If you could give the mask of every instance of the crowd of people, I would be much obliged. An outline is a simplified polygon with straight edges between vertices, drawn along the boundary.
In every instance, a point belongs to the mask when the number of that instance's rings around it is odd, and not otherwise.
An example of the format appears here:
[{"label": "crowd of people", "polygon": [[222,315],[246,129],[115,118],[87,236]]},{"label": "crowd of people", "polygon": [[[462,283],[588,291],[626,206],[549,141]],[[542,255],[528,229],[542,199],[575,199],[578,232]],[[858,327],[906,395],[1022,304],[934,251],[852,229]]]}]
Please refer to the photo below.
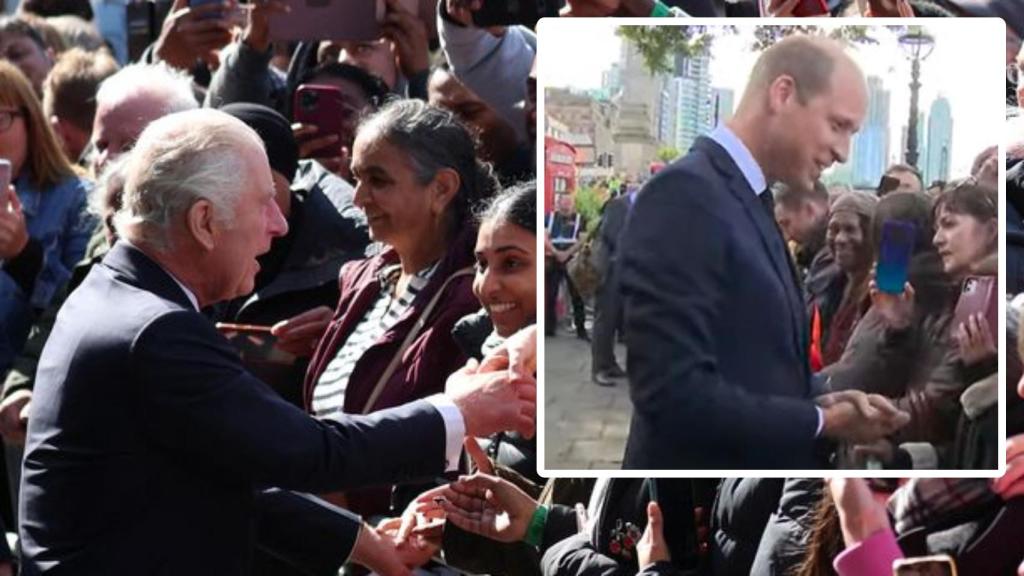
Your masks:
[{"label": "crowd of people", "polygon": [[[863,481],[732,479],[548,479],[538,476],[535,439],[537,262],[535,36],[528,26],[478,26],[479,2],[387,2],[379,39],[275,40],[273,20],[291,9],[279,0],[250,4],[173,2],[152,45],[134,59],[127,46],[123,3],[25,1],[0,21],[0,157],[9,169],[9,185],[0,190],[0,423],[6,466],[0,520],[17,535],[12,549],[0,538],[0,574],[337,574],[341,568],[401,576],[416,568],[495,574],[676,572],[710,574],[774,573],[772,566],[815,558],[820,571],[847,545],[846,563],[944,550],[978,573],[1000,573],[1020,563],[1019,545],[1019,443],[1010,442],[1015,471],[996,483],[964,481],[955,503],[941,505],[949,481],[912,481],[893,491],[887,514]],[[935,227],[932,255],[951,279],[966,275],[955,224],[965,217],[984,232],[989,220],[974,205],[987,187],[944,186],[938,201],[841,201],[824,207],[829,232],[807,232],[835,254],[807,306],[826,319],[821,356],[865,368],[851,353],[877,297],[863,273],[866,256],[852,245],[849,271],[837,264],[855,232],[866,238],[879,213],[909,214]],[[911,285],[879,321],[927,342],[929,322],[949,322],[948,302],[925,313],[908,301],[928,302],[928,279]],[[828,412],[852,421],[863,397],[909,421],[903,431],[932,426],[910,389],[890,406],[838,388]],[[610,351],[625,314],[600,312],[594,330],[596,376],[610,384],[623,373]],[[616,274],[618,233],[639,193],[630,187],[604,210],[604,269]],[[583,222],[567,207],[548,223],[550,256],[562,266],[572,258]],[[568,0],[567,15],[651,14],[666,6],[655,1]],[[968,426],[977,419],[977,457],[989,458],[988,412],[951,414]],[[948,439],[927,436],[939,458],[969,457]],[[605,312],[621,308],[620,292],[607,282],[598,291]],[[684,0],[664,15],[700,15],[699,2]],[[791,233],[812,269],[820,251]],[[894,466],[915,435],[891,439]],[[932,547],[930,534],[957,528],[961,536]],[[704,8],[733,12],[748,4],[707,1]],[[836,452],[857,459],[866,447],[852,442]],[[780,16],[792,3],[771,3]],[[871,574],[837,565],[843,574]]]}]

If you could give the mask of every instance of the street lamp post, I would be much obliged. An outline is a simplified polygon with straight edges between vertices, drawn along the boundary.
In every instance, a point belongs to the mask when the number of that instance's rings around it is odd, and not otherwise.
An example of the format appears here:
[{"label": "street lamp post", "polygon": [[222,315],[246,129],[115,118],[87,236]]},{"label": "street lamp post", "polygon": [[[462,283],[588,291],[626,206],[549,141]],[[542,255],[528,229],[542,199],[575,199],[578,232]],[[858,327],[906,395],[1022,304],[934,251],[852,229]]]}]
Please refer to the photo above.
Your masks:
[{"label": "street lamp post", "polygon": [[899,43],[912,64],[910,89],[911,93],[910,113],[908,123],[907,146],[905,153],[905,163],[916,168],[918,160],[918,148],[917,133],[919,89],[921,85],[919,80],[920,74],[920,62],[926,59],[931,53],[934,47],[934,38],[926,33],[919,27],[910,27],[907,32],[900,36]]}]

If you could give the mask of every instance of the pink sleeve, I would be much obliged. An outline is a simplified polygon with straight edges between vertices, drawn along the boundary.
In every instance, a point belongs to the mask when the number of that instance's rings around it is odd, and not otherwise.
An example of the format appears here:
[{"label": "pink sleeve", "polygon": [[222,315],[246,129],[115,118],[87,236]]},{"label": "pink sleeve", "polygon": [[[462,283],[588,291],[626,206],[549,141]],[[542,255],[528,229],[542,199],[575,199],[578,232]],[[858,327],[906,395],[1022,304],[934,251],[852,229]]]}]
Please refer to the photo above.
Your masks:
[{"label": "pink sleeve", "polygon": [[840,576],[892,576],[892,561],[903,558],[903,554],[898,545],[894,534],[891,529],[885,529],[877,532],[863,541],[848,548],[838,555],[832,564]]}]

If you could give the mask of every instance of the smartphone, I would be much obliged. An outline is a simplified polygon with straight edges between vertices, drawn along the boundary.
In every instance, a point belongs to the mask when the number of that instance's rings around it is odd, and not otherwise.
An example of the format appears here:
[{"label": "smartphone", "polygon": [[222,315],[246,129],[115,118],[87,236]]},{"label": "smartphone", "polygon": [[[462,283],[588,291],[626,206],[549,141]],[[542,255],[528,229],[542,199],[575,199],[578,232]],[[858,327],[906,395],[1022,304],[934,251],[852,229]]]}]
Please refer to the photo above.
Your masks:
[{"label": "smartphone", "polygon": [[[248,18],[247,8],[237,4],[235,7],[230,9],[225,6],[220,12],[211,13],[202,17],[201,20],[208,20],[222,18],[226,19],[232,25],[243,27],[247,24]],[[206,5],[223,5],[225,0],[188,0],[188,4],[190,8],[194,8]]]},{"label": "smartphone", "polygon": [[893,576],[957,576],[957,571],[955,562],[952,557],[946,554],[928,556],[894,560],[893,565]]},{"label": "smartphone", "polygon": [[0,158],[0,196],[5,196],[7,192],[7,188],[10,184],[12,175],[12,166],[9,160]]},{"label": "smartphone", "polygon": [[291,9],[288,13],[274,13],[269,19],[270,36],[272,40],[300,41],[339,40],[369,41],[380,38],[380,23],[384,20],[385,10],[384,0],[286,0]]},{"label": "smartphone", "polygon": [[898,220],[886,220],[883,224],[882,228],[876,272],[876,283],[880,291],[889,294],[900,294],[904,291],[910,260],[914,250],[917,232],[915,223]]},{"label": "smartphone", "polygon": [[803,0],[793,9],[793,15],[799,17],[805,17],[818,16],[829,13],[829,9],[825,0]]},{"label": "smartphone", "polygon": [[541,17],[557,17],[560,10],[565,3],[561,0],[484,0],[481,8],[473,13],[473,22],[476,27],[483,27],[517,25],[522,25],[533,29]]},{"label": "smartphone", "polygon": [[877,190],[877,194],[880,198],[898,189],[901,183],[899,179],[891,176],[883,175],[880,180]]},{"label": "smartphone", "polygon": [[651,502],[659,503],[658,488],[658,478],[650,478],[648,483],[649,491],[649,498]]},{"label": "smartphone", "polygon": [[965,279],[962,285],[961,293],[954,312],[954,321],[952,325],[953,329],[957,329],[962,324],[972,315],[977,314],[983,315],[987,321],[989,330],[994,342],[998,342],[997,325],[998,284],[995,276],[970,276]]},{"label": "smartphone", "polygon": [[338,156],[346,125],[351,123],[355,111],[347,102],[341,90],[334,86],[311,84],[303,84],[298,87],[294,95],[293,110],[294,121],[314,125],[318,128],[316,138],[332,134],[339,136],[339,141],[330,147],[321,148],[312,153],[312,157],[333,157]]}]

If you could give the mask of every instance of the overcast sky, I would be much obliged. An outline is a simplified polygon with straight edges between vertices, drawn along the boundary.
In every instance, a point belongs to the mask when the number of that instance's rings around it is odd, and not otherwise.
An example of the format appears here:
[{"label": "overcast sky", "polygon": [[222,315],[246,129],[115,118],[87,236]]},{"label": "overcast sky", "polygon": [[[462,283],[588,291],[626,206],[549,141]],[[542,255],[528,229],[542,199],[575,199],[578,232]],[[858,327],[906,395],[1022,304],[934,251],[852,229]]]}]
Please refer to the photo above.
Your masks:
[{"label": "overcast sky", "polygon": [[[951,177],[966,175],[976,154],[989,145],[999,143],[1005,121],[1004,98],[1004,33],[1001,19],[931,19],[925,30],[937,39],[933,52],[922,64],[919,109],[927,116],[931,102],[940,94],[949,99],[953,118],[953,152]],[[541,85],[582,88],[600,88],[602,72],[619,59],[620,41],[614,30],[623,20],[559,18],[543,20],[539,29],[539,70]],[[852,54],[866,74],[881,77],[890,94],[890,149],[894,151],[900,148],[901,128],[908,120],[910,101],[910,65],[892,32],[879,28],[874,35],[881,43],[875,46],[858,46]],[[715,39],[711,52],[712,86],[734,89],[738,101],[757,55],[751,51],[753,24],[744,23],[735,36],[725,35]],[[822,25],[836,27],[840,20]],[[886,19],[888,24],[905,23]],[[635,23],[651,23],[649,19]]]}]

